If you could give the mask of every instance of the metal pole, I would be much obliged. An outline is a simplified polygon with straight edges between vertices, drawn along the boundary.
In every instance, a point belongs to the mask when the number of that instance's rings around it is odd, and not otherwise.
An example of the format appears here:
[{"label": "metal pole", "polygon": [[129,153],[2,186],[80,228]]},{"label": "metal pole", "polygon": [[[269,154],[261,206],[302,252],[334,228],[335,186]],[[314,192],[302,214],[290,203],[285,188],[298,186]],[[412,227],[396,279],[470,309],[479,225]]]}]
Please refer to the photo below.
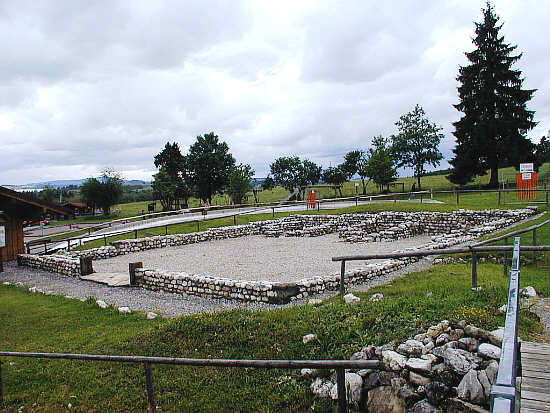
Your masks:
[{"label": "metal pole", "polygon": [[152,367],[150,362],[145,362],[144,364],[146,383],[148,403],[148,411],[151,413],[155,413],[156,411],[154,383]]},{"label": "metal pole", "polygon": [[[536,227],[533,231],[533,246],[537,246],[537,230]],[[536,267],[537,261],[537,255],[536,251],[533,251],[533,262]]]},{"label": "metal pole", "polygon": [[344,280],[345,276],[345,268],[346,262],[347,261],[343,260],[341,262],[341,268],[340,287],[340,293],[342,296],[345,292],[345,284]]},{"label": "metal pole", "polygon": [[337,380],[338,402],[338,413],[347,413],[348,411],[346,394],[345,377],[345,369],[341,368],[336,369]]},{"label": "metal pole", "polygon": [[[504,261],[503,266],[504,272],[504,276],[507,276],[508,274],[508,268],[507,255],[507,251],[504,251]],[[504,245],[507,245],[508,243],[508,238],[505,238],[504,241]]]},{"label": "metal pole", "polygon": [[472,253],[472,288],[477,288],[477,255],[473,250]]}]

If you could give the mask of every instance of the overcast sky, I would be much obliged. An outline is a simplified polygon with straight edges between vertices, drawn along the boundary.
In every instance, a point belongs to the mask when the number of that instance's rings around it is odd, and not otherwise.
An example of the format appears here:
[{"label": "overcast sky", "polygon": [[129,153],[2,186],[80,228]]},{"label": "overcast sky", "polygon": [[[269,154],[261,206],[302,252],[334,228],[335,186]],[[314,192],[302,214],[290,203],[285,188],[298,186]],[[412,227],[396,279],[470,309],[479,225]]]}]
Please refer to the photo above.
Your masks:
[{"label": "overcast sky", "polygon": [[[467,63],[463,52],[472,50],[473,22],[481,19],[482,0],[417,1],[310,1],[302,0],[252,1],[129,1],[0,1],[0,184],[18,184],[58,179],[74,179],[94,176],[107,166],[121,171],[126,179],[150,179],[155,170],[153,159],[167,141],[177,141],[185,153],[197,136],[213,131],[227,142],[237,162],[250,163],[258,176],[266,176],[271,162],[278,156],[298,155],[326,166],[339,164],[347,150],[367,149],[373,136],[395,134],[395,121],[419,103],[431,119],[443,128],[446,137],[440,149],[448,160],[454,145],[451,123],[460,117],[452,105],[457,103],[456,78],[459,66]],[[539,123],[528,135],[536,143],[550,128],[550,99],[548,95],[550,64],[547,33],[550,0],[495,1],[494,6],[501,19],[506,42],[516,44],[523,57],[515,67],[523,71],[524,87],[538,89],[529,105]]]}]

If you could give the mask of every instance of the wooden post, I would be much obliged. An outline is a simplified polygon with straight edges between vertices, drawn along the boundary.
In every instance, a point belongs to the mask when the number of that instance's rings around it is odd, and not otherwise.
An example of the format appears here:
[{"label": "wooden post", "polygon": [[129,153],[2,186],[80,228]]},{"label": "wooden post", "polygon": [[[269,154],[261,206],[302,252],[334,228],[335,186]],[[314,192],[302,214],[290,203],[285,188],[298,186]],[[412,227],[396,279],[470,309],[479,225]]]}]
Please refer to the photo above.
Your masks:
[{"label": "wooden post", "polygon": [[459,192],[457,189],[456,194],[456,204],[459,205]]},{"label": "wooden post", "polygon": [[[533,229],[533,246],[537,246],[537,228]],[[537,261],[537,255],[536,251],[533,251],[533,263],[536,267]]]},{"label": "wooden post", "polygon": [[393,198],[394,203],[396,203],[396,196],[394,193]]},{"label": "wooden post", "polygon": [[340,293],[342,296],[345,292],[345,267],[346,263],[345,260],[342,260],[341,263],[341,268],[340,287]]},{"label": "wooden post", "polygon": [[136,262],[134,263],[129,263],[129,267],[130,285],[132,286],[136,285],[136,278],[135,280],[136,269],[141,268],[143,268],[143,263],[141,262]]},{"label": "wooden post", "polygon": [[[508,274],[508,266],[507,255],[507,251],[504,251],[504,259],[503,268],[504,276],[507,276]],[[505,238],[504,241],[504,245],[508,245],[508,238]]]},{"label": "wooden post", "polygon": [[477,288],[477,255],[473,250],[472,253],[472,288]]},{"label": "wooden post", "polygon": [[30,245],[27,241],[26,246],[27,255],[28,254],[32,253],[31,252]]},{"label": "wooden post", "polygon": [[423,193],[420,193],[420,203],[423,203]]},{"label": "wooden post", "polygon": [[546,195],[546,207],[550,206],[549,205],[549,193],[547,190]]},{"label": "wooden post", "polygon": [[274,218],[275,217],[275,213],[274,212],[275,208],[273,206],[272,208],[272,217]]},{"label": "wooden post", "polygon": [[237,224],[236,219],[236,215],[237,214],[233,215],[233,222],[235,226]]},{"label": "wooden post", "polygon": [[148,402],[148,411],[151,413],[155,413],[156,411],[154,383],[152,368],[151,362],[145,362],[144,365],[146,382],[146,386]]},{"label": "wooden post", "polygon": [[500,207],[501,203],[501,191],[499,188],[498,195],[498,204]]},{"label": "wooden post", "polygon": [[[3,266],[2,252],[3,248],[0,248],[0,273],[4,271]],[[18,266],[20,261],[18,256],[18,258]]]},{"label": "wooden post", "polygon": [[44,253],[47,253],[47,241],[44,241]]},{"label": "wooden post", "polygon": [[430,190],[430,196],[433,201],[433,196],[434,192],[432,187]]},{"label": "wooden post", "polygon": [[2,361],[0,361],[0,408],[3,408],[4,406],[3,391],[2,372]]},{"label": "wooden post", "polygon": [[69,239],[67,240],[68,248],[67,246],[68,250],[69,251],[70,251],[71,245],[71,240]]},{"label": "wooden post", "polygon": [[345,377],[345,369],[341,368],[336,368],[337,381],[338,401],[338,413],[347,413],[348,411],[346,394]]},{"label": "wooden post", "polygon": [[138,230],[136,229],[135,231],[134,229],[135,239],[139,238],[138,237]]},{"label": "wooden post", "polygon": [[107,246],[106,235],[104,235],[104,246]]},{"label": "wooden post", "polygon": [[92,257],[90,256],[81,256],[79,262],[80,260],[80,274],[83,276],[91,274],[94,272],[93,268],[93,264]]},{"label": "wooden post", "polygon": [[165,235],[168,235],[168,225],[166,225],[165,228]]},{"label": "wooden post", "polygon": [[197,232],[200,232],[200,222],[201,221],[197,220]]},{"label": "wooden post", "polygon": [[355,199],[356,207],[358,206],[358,198],[356,195]]},{"label": "wooden post", "polygon": [[320,210],[320,203],[321,203],[319,199],[317,202],[317,207],[318,213]]}]

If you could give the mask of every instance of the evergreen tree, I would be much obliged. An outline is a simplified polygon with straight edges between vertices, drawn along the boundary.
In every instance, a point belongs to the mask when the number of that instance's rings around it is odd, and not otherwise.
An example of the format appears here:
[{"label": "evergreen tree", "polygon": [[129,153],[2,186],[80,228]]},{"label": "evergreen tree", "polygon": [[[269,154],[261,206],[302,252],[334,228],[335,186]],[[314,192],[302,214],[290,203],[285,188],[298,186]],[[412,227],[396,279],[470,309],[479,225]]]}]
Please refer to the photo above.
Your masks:
[{"label": "evergreen tree", "polygon": [[455,156],[450,162],[455,171],[447,177],[454,183],[464,185],[476,176],[481,175],[490,170],[491,174],[489,187],[498,187],[498,167],[509,164],[516,166],[522,161],[531,159],[534,145],[526,138],[525,134],[537,124],[533,120],[534,112],[527,109],[526,104],[532,97],[535,90],[522,90],[521,71],[512,69],[513,64],[521,58],[522,54],[512,55],[517,46],[512,46],[504,42],[504,37],[498,33],[503,25],[497,25],[499,18],[494,12],[492,5],[488,2],[483,12],[483,22],[476,23],[475,36],[473,42],[476,47],[474,51],[465,53],[470,64],[459,68],[458,80],[461,84],[458,89],[460,102],[454,107],[464,114],[459,121],[454,123],[457,144],[454,150]]}]

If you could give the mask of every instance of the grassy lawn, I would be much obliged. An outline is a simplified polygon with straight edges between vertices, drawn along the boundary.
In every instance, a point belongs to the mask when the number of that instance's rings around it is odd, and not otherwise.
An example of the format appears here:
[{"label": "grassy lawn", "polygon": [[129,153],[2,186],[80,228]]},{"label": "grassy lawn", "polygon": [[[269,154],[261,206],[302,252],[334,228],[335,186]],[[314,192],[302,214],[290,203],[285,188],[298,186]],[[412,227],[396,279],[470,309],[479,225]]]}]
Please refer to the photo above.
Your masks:
[{"label": "grassy lawn", "polygon": [[[87,302],[29,293],[25,288],[0,285],[0,324],[4,333],[0,335],[0,349],[7,351],[41,351],[221,358],[326,359],[348,358],[365,344],[384,344],[392,339],[401,340],[441,319],[457,321],[463,319],[490,330],[504,324],[504,317],[497,309],[506,302],[508,279],[502,275],[502,265],[478,264],[478,283],[484,287],[479,293],[470,290],[470,264],[448,264],[435,266],[359,295],[363,300],[356,305],[344,304],[338,296],[316,307],[305,305],[268,311],[237,310],[168,319],[146,320],[143,314],[119,315],[115,309],[101,310],[91,299]],[[40,412],[67,411],[86,412],[138,412],[146,410],[143,366],[115,363],[3,358],[2,370],[7,412]],[[299,378],[299,371],[281,370],[206,368],[154,366],[158,403],[161,412],[300,412],[304,411],[325,412],[332,409],[332,402],[314,398],[308,390],[309,382]],[[542,295],[550,297],[550,254],[540,254],[537,268],[529,264],[522,268],[522,286],[531,285]],[[349,208],[344,211],[376,211],[389,208],[397,210],[452,210],[455,205],[427,204],[374,204]],[[519,319],[522,339],[540,340],[542,329],[535,316],[523,310]],[[550,226],[538,231],[538,244],[550,244]],[[302,335],[314,332],[318,338],[305,346],[301,341]],[[377,291],[385,295],[383,301],[372,303],[367,298]],[[491,199],[464,200],[473,206],[488,205]],[[232,224],[232,218],[227,218],[208,222],[214,225]],[[272,215],[260,216],[249,215],[238,220],[265,219]],[[524,245],[531,245],[531,233],[521,237]]]}]

